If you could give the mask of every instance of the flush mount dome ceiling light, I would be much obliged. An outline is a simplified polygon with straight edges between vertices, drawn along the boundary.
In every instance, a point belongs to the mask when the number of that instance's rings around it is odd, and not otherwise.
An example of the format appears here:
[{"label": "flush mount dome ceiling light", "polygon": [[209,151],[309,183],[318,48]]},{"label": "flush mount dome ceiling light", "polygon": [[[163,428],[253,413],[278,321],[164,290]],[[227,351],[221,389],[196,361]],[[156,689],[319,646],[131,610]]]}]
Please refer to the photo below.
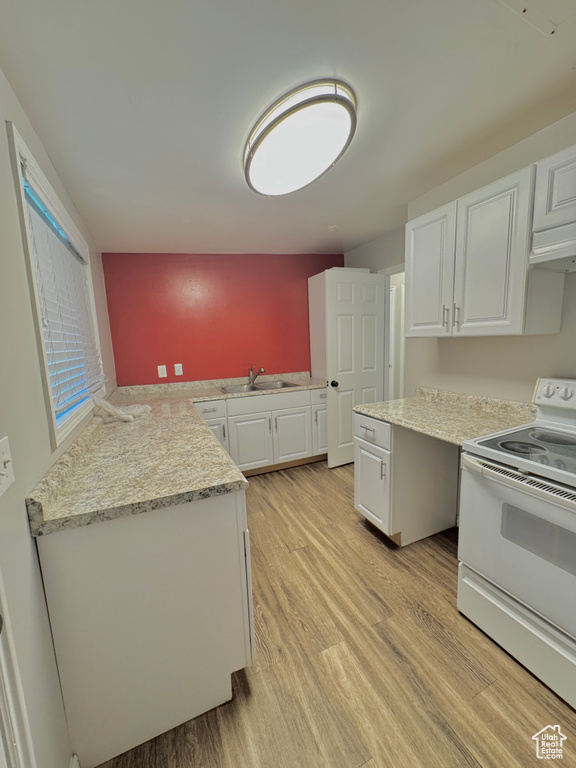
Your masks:
[{"label": "flush mount dome ceiling light", "polygon": [[257,121],[250,134],[244,152],[244,166],[247,183],[257,193],[270,196],[284,195],[305,187],[328,171],[344,153],[353,138],[356,126],[356,100],[352,89],[344,83],[334,80],[317,80],[294,89],[275,102]]}]

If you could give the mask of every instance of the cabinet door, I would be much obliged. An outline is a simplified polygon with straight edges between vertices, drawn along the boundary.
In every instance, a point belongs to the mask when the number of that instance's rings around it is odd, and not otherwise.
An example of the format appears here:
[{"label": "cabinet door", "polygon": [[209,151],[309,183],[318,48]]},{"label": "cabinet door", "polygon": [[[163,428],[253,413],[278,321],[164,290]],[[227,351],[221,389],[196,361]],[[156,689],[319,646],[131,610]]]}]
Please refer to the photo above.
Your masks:
[{"label": "cabinet door", "polygon": [[534,167],[531,166],[458,200],[454,293],[453,335],[478,335],[519,334],[523,332],[530,243],[530,226]]},{"label": "cabinet door", "polygon": [[307,457],[312,454],[311,426],[311,410],[309,406],[304,407],[276,410],[272,412],[273,428],[274,462],[281,463]]},{"label": "cabinet door", "polygon": [[576,222],[576,146],[575,146],[537,163],[533,226],[534,231],[539,231]]},{"label": "cabinet door", "polygon": [[273,463],[272,424],[271,412],[266,412],[228,417],[229,443],[229,452],[234,461],[241,470],[250,469],[269,465]]},{"label": "cabinet door", "polygon": [[354,476],[355,509],[357,510],[386,534],[392,535],[390,528],[390,452],[355,438],[355,447]]},{"label": "cabinet door", "polygon": [[327,452],[328,448],[327,441],[327,410],[326,403],[322,405],[317,405],[312,407],[312,416],[313,420],[312,425],[312,455],[318,455]]},{"label": "cabinet door", "polygon": [[206,424],[226,450],[228,451],[229,449],[228,437],[226,427],[226,418],[218,418],[214,419],[206,420]]},{"label": "cabinet door", "polygon": [[456,209],[456,201],[407,223],[406,229],[405,274],[405,336],[414,337],[439,337],[451,335],[451,321],[453,289]]}]

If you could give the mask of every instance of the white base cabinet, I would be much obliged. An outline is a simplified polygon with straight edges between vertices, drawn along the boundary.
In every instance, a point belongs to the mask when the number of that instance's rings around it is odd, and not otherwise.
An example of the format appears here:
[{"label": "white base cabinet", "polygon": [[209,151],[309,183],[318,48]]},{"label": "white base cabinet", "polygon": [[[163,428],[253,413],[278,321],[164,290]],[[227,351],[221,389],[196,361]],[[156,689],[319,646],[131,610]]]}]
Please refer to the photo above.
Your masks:
[{"label": "white base cabinet", "polygon": [[224,400],[220,399],[211,401],[204,401],[197,403],[195,407],[206,423],[206,424],[228,453],[229,451],[229,445],[226,412],[226,404]]},{"label": "white base cabinet", "polygon": [[[229,452],[240,470],[245,471],[295,461],[323,453],[322,445],[314,446],[314,428],[318,423],[312,419],[312,395],[319,408],[325,409],[326,389],[317,391],[301,390],[294,392],[283,392],[270,395],[257,395],[244,398],[232,398],[226,401],[228,417]],[[321,431],[317,435],[322,437]]]},{"label": "white base cabinet", "polygon": [[355,508],[387,535],[391,536],[395,533],[391,530],[390,509],[390,452],[382,448],[367,443],[363,440],[355,438],[355,490]]},{"label": "white base cabinet", "polygon": [[355,436],[355,474],[355,509],[401,547],[439,532],[456,524],[459,463],[459,450],[458,446],[385,422],[355,414],[354,420]]},{"label": "white base cabinet", "polygon": [[270,411],[260,413],[253,413],[228,417],[229,437],[229,449],[230,455],[240,470],[252,469],[274,464],[274,452],[272,436],[272,415]]},{"label": "white base cabinet", "polygon": [[305,458],[312,455],[311,406],[302,406],[298,408],[294,408],[272,411],[273,429],[273,445],[274,463],[281,463]]},{"label": "white base cabinet", "polygon": [[228,453],[229,451],[229,446],[227,426],[227,422],[226,418],[214,419],[206,420],[206,424]]},{"label": "white base cabinet", "polygon": [[244,490],[54,533],[37,539],[72,747],[84,768],[92,768],[231,699],[231,673],[251,664],[253,626],[249,547]]},{"label": "white base cabinet", "polygon": [[325,388],[316,390],[301,390],[294,392],[281,392],[272,394],[197,402],[196,408],[208,426],[242,471],[246,471],[321,455],[327,453],[327,392]]}]

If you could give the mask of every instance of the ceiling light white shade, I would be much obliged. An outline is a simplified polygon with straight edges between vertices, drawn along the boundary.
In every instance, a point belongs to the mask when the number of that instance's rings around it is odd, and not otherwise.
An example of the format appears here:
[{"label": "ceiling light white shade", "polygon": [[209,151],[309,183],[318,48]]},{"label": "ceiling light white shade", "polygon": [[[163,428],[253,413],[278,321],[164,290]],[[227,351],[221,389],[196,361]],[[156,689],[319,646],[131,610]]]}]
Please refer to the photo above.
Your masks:
[{"label": "ceiling light white shade", "polygon": [[312,82],[289,92],[270,107],[257,122],[251,132],[244,151],[244,166],[247,183],[255,192],[270,196],[284,195],[305,187],[328,171],[342,155],[352,140],[356,126],[356,99],[350,87],[336,80],[322,80]]}]

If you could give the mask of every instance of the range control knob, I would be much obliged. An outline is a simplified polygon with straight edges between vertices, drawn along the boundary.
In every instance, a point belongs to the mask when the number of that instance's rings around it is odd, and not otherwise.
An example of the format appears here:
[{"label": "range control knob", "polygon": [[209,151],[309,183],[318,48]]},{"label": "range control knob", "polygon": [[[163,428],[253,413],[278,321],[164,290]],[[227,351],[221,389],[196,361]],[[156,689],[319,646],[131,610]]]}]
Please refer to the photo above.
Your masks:
[{"label": "range control knob", "polygon": [[544,397],[549,398],[553,396],[555,392],[554,387],[553,388],[550,384],[546,385],[542,388],[541,393]]},{"label": "range control knob", "polygon": [[567,387],[559,388],[558,395],[562,400],[567,401],[572,398],[574,394],[573,390]]}]

